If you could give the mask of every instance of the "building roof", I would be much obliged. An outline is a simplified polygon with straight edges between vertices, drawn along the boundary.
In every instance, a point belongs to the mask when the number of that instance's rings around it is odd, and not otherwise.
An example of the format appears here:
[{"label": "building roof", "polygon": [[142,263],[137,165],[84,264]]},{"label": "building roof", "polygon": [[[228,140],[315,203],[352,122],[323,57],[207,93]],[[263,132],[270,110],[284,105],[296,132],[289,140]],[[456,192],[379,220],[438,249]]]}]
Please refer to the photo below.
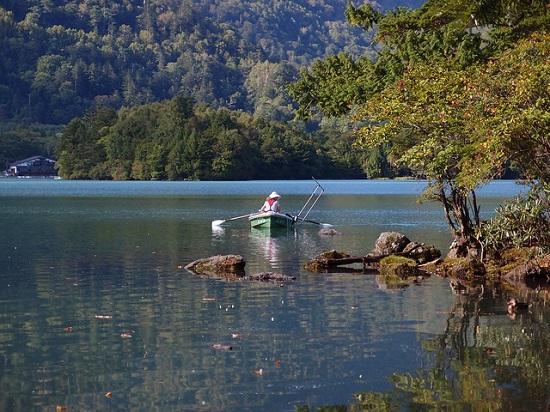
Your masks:
[{"label": "building roof", "polygon": [[39,155],[35,155],[37,156],[34,156],[24,159],[11,163],[10,166],[16,166],[22,164],[31,162],[35,160],[42,159],[46,160],[46,161],[55,163],[57,161],[44,157],[46,156]]}]

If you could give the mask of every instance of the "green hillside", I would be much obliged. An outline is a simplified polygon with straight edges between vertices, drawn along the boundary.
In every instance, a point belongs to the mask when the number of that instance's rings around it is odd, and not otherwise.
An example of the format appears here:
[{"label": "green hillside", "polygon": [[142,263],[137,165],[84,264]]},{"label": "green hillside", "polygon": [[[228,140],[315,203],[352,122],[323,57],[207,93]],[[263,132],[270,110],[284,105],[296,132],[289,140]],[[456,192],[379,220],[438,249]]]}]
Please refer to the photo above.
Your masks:
[{"label": "green hillside", "polygon": [[[314,60],[342,51],[355,55],[369,55],[371,38],[360,29],[346,24],[344,14],[346,0],[249,1],[241,0],[220,1],[204,0],[189,1],[175,0],[0,0],[0,119],[53,124],[65,124],[95,104],[102,104],[115,108],[159,101],[178,95],[190,96],[195,102],[203,102],[213,106],[245,111],[278,120],[288,120],[294,116],[292,100],[287,95],[285,84],[296,79],[299,68],[311,65]],[[384,6],[393,7],[393,2],[387,2]]]}]

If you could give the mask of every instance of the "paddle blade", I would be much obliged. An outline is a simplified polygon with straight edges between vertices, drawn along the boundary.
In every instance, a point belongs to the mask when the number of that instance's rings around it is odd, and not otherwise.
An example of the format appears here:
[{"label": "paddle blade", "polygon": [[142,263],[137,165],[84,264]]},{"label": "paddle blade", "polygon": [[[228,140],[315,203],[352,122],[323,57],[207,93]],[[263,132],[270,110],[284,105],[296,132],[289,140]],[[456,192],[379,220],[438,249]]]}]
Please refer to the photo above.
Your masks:
[{"label": "paddle blade", "polygon": [[333,225],[326,223],[320,223],[315,221],[304,219],[298,219],[301,220],[303,222],[307,222],[315,224],[323,228],[332,228],[333,226]]},{"label": "paddle blade", "polygon": [[333,226],[332,224],[324,223],[320,223],[320,226],[324,228],[332,228]]},{"label": "paddle blade", "polygon": [[213,226],[211,227],[215,227],[219,226],[225,222],[225,220],[214,220],[211,225]]}]

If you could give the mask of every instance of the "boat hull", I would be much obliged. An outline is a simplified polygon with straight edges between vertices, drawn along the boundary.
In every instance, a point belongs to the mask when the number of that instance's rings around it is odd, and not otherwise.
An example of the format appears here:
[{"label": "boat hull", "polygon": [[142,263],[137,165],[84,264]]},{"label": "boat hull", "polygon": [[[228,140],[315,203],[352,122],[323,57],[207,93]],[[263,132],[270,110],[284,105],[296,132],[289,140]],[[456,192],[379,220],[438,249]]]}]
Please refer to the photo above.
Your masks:
[{"label": "boat hull", "polygon": [[294,223],[292,217],[284,214],[272,212],[261,212],[263,213],[254,214],[249,217],[250,224],[252,228],[265,229],[287,229],[292,227]]}]

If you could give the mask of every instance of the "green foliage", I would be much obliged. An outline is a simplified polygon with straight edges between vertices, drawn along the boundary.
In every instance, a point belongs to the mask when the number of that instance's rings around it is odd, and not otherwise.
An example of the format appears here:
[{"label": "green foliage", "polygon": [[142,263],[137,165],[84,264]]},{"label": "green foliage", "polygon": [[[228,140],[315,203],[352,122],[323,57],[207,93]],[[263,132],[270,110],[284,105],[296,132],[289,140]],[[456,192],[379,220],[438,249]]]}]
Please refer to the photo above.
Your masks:
[{"label": "green foliage", "polygon": [[367,124],[358,131],[358,144],[370,149],[382,145],[390,145],[389,159],[408,168],[416,175],[431,181],[423,197],[442,202],[447,221],[459,245],[472,245],[478,243],[479,209],[474,192],[479,186],[503,174],[512,159],[521,167],[524,175],[531,179],[548,180],[549,157],[547,137],[550,132],[549,112],[550,68],[549,64],[550,36],[544,33],[535,33],[490,60],[464,66],[461,59],[432,60],[430,66],[420,62],[410,64],[400,80],[372,98],[359,109],[355,118]]},{"label": "green foliage", "polygon": [[[370,31],[376,23],[376,41],[379,45],[377,58],[373,60],[374,68],[350,57],[347,66],[352,67],[354,63],[358,65],[354,70],[333,69],[335,56],[330,56],[300,73],[300,79],[291,86],[292,95],[299,105],[298,116],[306,120],[318,113],[325,116],[341,116],[350,113],[355,106],[366,104],[371,97],[400,79],[411,64],[422,64],[429,67],[443,61],[452,62],[463,69],[473,64],[484,62],[497,53],[513,46],[521,39],[527,37],[533,32],[550,26],[544,1],[486,1],[482,2],[455,0],[449,1],[431,0],[415,11],[400,6],[384,13],[377,11],[369,4],[358,7],[349,2],[346,11],[348,22]],[[345,94],[339,91],[342,84],[347,85]]]},{"label": "green foliage", "polygon": [[244,110],[279,120],[290,120],[293,116],[293,104],[283,84],[296,79],[299,68],[340,50],[356,55],[366,54],[372,36],[346,24],[344,20],[346,0],[335,0],[283,2],[279,1],[201,0],[186,2],[179,0],[123,0],[110,2],[101,0],[0,1],[0,118],[63,125],[98,104],[119,108],[166,100],[181,94],[189,95],[197,102],[204,102],[216,108],[225,107],[234,110]]},{"label": "green foliage", "polygon": [[57,143],[57,139],[56,135],[61,131],[61,127],[48,127],[36,125],[29,125],[25,126],[9,123],[5,123],[0,126],[0,167],[5,167],[12,162],[30,157],[38,154],[50,157],[54,157],[55,147]]},{"label": "green foliage", "polygon": [[116,122],[116,113],[113,109],[102,107],[97,107],[86,112],[85,116],[81,118],[73,119],[66,127],[60,138],[56,151],[58,161],[56,165],[59,170],[59,175],[71,179],[104,179],[108,177],[108,169],[106,164],[107,156],[104,144],[101,138],[106,132],[106,130]]},{"label": "green foliage", "polygon": [[493,250],[500,251],[511,248],[538,246],[541,252],[546,253],[550,252],[550,189],[547,184],[537,184],[524,196],[520,196],[507,202],[496,210],[496,216],[485,222],[481,225],[480,236],[483,240],[485,250]]},{"label": "green foliage", "polygon": [[[321,177],[356,177],[360,170],[360,157],[349,157],[346,164],[341,164],[338,157],[332,158],[331,141],[322,145],[314,142],[315,136],[283,123],[265,120],[240,112],[212,108],[203,104],[193,105],[188,98],[178,96],[171,100],[128,108],[117,113],[112,109],[100,107],[87,111],[84,117],[72,120],[62,135],[57,149],[59,173],[62,177],[71,179],[162,180],[234,180],[257,179],[307,179],[314,175]],[[353,152],[350,141],[349,146],[341,145],[342,151]],[[330,165],[338,165],[333,172]]]},{"label": "green foliage", "polygon": [[313,115],[313,107],[317,107],[326,116],[339,116],[349,112],[353,107],[380,90],[375,73],[376,66],[369,59],[361,58],[356,61],[349,55],[341,53],[322,60],[316,61],[309,71],[303,69],[300,74],[300,80],[289,86],[290,94],[300,105],[297,116],[306,120]]}]

